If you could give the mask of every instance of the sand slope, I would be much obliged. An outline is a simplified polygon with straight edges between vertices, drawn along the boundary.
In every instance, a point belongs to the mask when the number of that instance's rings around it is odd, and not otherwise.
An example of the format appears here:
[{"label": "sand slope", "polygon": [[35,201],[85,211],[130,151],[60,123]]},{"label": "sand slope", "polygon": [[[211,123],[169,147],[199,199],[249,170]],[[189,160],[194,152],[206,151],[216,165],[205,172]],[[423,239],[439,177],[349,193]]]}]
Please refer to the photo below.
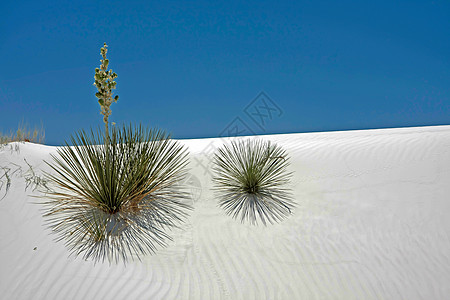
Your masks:
[{"label": "sand slope", "polygon": [[[183,228],[172,232],[175,241],[155,255],[125,265],[110,265],[69,257],[63,244],[54,242],[54,237],[43,224],[42,211],[30,184],[26,190],[26,178],[32,178],[27,162],[33,167],[35,177],[48,168],[43,162],[57,148],[31,144],[19,144],[19,151],[6,147],[0,150],[0,166],[14,171],[9,192],[0,202],[0,296],[4,299],[449,299],[450,288],[450,126],[278,135],[259,137],[274,141],[285,148],[291,156],[291,170],[295,172],[292,185],[297,206],[290,218],[279,224],[265,227],[242,224],[225,215],[218,206],[211,189],[211,179],[207,168],[213,149],[222,143],[220,139],[182,140],[190,149],[191,169],[188,184],[192,190],[194,210]],[[0,189],[0,199],[6,190]]]}]

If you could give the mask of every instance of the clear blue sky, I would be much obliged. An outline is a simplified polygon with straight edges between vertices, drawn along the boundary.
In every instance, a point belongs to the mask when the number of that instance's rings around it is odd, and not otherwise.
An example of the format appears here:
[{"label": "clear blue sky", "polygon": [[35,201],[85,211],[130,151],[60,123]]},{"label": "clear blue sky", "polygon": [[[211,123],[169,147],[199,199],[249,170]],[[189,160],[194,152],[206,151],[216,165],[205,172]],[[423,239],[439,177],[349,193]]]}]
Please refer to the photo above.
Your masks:
[{"label": "clear blue sky", "polygon": [[[92,1],[1,1],[0,7],[0,131],[14,130],[22,119],[32,126],[42,123],[46,132],[46,144],[59,145],[78,129],[102,126],[102,121],[93,83],[94,69],[100,65],[100,48],[105,41],[109,46],[110,67],[118,74],[116,94],[120,97],[119,102],[112,105],[111,121],[118,123],[141,123],[166,129],[177,138],[212,137],[222,135],[226,128],[240,127],[252,133],[261,134],[450,124],[450,1],[288,1],[284,2],[202,1]],[[255,99],[263,91],[272,101]]]}]

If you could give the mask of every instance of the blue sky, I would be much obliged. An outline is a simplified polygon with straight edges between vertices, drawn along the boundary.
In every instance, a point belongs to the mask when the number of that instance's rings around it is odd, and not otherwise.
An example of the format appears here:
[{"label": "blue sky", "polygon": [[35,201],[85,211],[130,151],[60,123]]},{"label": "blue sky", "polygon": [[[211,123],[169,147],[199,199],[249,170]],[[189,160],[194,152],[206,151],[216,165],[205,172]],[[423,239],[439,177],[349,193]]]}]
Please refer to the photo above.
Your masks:
[{"label": "blue sky", "polygon": [[102,126],[102,119],[93,84],[94,69],[100,65],[100,48],[105,41],[109,46],[110,67],[118,74],[116,94],[121,98],[113,105],[110,120],[119,123],[139,123],[168,130],[177,138],[216,137],[236,129],[243,134],[265,134],[450,124],[450,2],[444,1],[267,1],[244,2],[178,1],[1,1],[0,6],[0,131],[10,131],[23,121],[32,126],[43,124],[46,134],[46,144],[60,145],[79,129]]}]

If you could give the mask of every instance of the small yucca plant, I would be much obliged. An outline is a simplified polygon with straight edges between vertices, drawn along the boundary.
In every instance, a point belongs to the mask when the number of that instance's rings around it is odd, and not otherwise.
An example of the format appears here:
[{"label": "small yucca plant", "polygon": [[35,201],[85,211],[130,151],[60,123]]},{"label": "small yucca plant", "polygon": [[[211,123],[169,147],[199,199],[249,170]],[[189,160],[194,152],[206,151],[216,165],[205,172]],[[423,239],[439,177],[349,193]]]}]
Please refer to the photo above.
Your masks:
[{"label": "small yucca plant", "polygon": [[277,222],[289,215],[294,205],[289,188],[287,186],[292,174],[286,171],[290,161],[285,150],[274,144],[256,139],[234,140],[218,149],[214,157],[213,175],[214,188],[219,198],[219,204],[227,214],[239,219],[243,222],[248,221],[252,224],[257,224],[259,219],[263,224]]},{"label": "small yucca plant", "polygon": [[185,199],[188,195],[182,191],[178,183],[186,175],[187,153],[183,146],[172,140],[162,131],[128,127],[120,130],[113,127],[109,134],[109,141],[105,146],[105,133],[101,131],[87,133],[82,131],[71,138],[73,146],[66,145],[58,150],[58,156],[53,156],[54,164],[49,164],[55,174],[48,177],[54,188],[46,194],[48,211],[45,216],[49,225],[58,235],[60,240],[64,240],[71,252],[77,256],[81,254],[87,259],[116,261],[151,253],[171,239],[165,230],[175,226],[183,220],[190,208]]}]

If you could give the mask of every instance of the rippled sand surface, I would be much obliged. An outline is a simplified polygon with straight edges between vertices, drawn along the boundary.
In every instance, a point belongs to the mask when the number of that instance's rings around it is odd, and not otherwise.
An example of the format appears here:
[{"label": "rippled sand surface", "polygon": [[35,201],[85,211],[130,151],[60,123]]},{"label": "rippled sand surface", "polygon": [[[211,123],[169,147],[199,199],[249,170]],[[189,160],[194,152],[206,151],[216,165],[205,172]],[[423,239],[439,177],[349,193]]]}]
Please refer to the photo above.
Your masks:
[{"label": "rippled sand surface", "polygon": [[0,191],[0,294],[2,299],[449,299],[450,288],[450,126],[275,135],[252,137],[271,140],[285,148],[291,157],[292,187],[297,205],[290,217],[277,225],[255,226],[242,224],[226,215],[219,207],[211,189],[210,162],[213,151],[224,141],[217,139],[181,140],[190,150],[190,174],[186,183],[191,190],[194,209],[183,227],[172,232],[174,241],[154,255],[126,264],[95,263],[70,256],[63,243],[54,241],[55,237],[43,223],[41,200],[31,196],[38,195],[26,181],[30,166],[37,175],[48,169],[43,160],[50,161],[50,153],[55,153],[56,147],[19,143],[19,151],[8,146],[0,149],[0,166],[12,173],[9,191],[5,196],[6,182]]}]

